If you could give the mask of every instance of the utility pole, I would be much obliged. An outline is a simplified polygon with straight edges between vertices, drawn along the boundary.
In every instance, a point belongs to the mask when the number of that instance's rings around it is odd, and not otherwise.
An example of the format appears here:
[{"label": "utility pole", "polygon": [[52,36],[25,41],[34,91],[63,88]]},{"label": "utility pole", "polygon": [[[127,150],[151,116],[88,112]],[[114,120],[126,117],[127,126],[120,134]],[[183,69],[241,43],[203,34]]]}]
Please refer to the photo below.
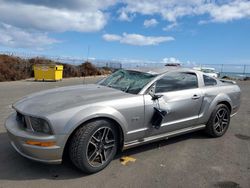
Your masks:
[{"label": "utility pole", "polygon": [[90,50],[90,45],[88,45],[87,54],[87,62],[88,62]]},{"label": "utility pole", "polygon": [[[88,62],[90,50],[90,45],[88,45],[87,52],[87,61],[85,62]],[[82,76],[84,77],[83,82],[84,86],[85,84],[85,74]],[[83,70],[82,70],[83,72],[85,71]]]},{"label": "utility pole", "polygon": [[246,65],[244,65],[243,73],[244,77],[246,73]]},{"label": "utility pole", "polygon": [[223,73],[223,66],[225,65],[221,64],[221,73]]}]

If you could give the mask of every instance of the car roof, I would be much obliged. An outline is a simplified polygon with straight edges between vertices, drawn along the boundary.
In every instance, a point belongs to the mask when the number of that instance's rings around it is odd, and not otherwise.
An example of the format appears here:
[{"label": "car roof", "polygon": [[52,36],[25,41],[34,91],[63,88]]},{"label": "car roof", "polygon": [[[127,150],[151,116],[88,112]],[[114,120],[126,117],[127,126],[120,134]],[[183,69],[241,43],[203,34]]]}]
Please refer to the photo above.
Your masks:
[{"label": "car roof", "polygon": [[209,67],[195,67],[192,69],[199,70],[215,70],[215,68]]},{"label": "car roof", "polygon": [[147,73],[155,75],[159,75],[169,72],[184,72],[182,71],[189,72],[193,72],[197,73],[198,71],[200,74],[200,71],[188,68],[176,67],[159,67],[155,68],[149,67],[136,67],[138,68],[126,69],[127,70],[136,71],[140,72]]}]

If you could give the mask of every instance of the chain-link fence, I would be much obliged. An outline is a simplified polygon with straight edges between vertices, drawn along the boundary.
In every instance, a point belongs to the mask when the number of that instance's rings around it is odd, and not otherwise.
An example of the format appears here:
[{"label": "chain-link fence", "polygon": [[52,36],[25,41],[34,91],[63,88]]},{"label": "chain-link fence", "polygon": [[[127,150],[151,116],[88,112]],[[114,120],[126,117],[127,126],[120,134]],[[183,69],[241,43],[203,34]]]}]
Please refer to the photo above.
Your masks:
[{"label": "chain-link fence", "polygon": [[250,77],[250,64],[202,64],[204,65],[199,65],[199,67],[203,68],[207,67],[214,68],[216,72],[217,72],[221,75],[219,76],[222,77],[226,76],[232,78],[236,78],[234,79],[241,78]]},{"label": "chain-link fence", "polygon": [[[160,63],[156,61],[131,60],[109,60],[105,59],[87,58],[64,57],[62,56],[50,56],[30,54],[10,52],[0,52],[2,54],[8,55],[14,57],[19,57],[23,59],[25,63],[20,64],[15,64],[13,68],[26,70],[29,72],[30,66],[29,68],[28,60],[32,58],[39,58],[52,60],[53,62],[57,62],[72,65],[69,71],[79,70],[77,72],[82,72],[84,68],[79,65],[85,62],[90,62],[99,68],[108,68],[112,70],[116,70],[122,68],[126,69],[140,67],[164,67],[166,63]],[[250,77],[250,64],[201,64],[203,65],[192,64],[190,65],[184,64],[181,66],[190,68],[197,67],[204,68],[206,67],[213,68],[219,73],[221,77],[227,76],[233,78],[239,78]]]}]

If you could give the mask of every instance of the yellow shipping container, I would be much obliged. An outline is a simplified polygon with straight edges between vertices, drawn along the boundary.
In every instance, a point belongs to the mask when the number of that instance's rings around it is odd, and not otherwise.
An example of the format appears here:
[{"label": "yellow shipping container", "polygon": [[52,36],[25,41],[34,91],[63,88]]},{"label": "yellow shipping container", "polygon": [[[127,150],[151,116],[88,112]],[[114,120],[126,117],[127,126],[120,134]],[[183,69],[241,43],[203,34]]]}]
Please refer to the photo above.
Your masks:
[{"label": "yellow shipping container", "polygon": [[41,64],[37,64],[33,66],[34,72],[34,76],[36,81],[57,81],[62,80],[63,74],[63,65],[51,65]]}]

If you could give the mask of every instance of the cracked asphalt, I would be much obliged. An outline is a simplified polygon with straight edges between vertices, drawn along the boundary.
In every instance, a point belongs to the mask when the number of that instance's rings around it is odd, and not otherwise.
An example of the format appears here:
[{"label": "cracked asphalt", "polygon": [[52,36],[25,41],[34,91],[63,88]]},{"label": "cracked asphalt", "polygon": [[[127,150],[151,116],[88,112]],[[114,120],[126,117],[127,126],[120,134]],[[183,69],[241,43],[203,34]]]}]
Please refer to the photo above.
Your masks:
[{"label": "cracked asphalt", "polygon": [[[207,137],[202,131],[184,135],[131,149],[117,155],[108,167],[99,173],[91,175],[85,175],[75,168],[68,160],[61,165],[47,165],[31,161],[22,157],[14,151],[9,142],[4,126],[4,122],[7,117],[12,111],[11,104],[20,98],[31,93],[43,90],[62,86],[96,82],[101,77],[86,78],[84,82],[82,78],[76,78],[66,79],[61,82],[34,82],[30,80],[25,81],[5,82],[0,83],[0,188],[11,187],[9,188],[22,187],[28,188],[33,187],[51,187],[55,188],[78,187],[100,187],[104,188],[113,187],[141,187],[145,188],[150,187],[169,187],[173,188],[178,187],[193,188],[193,187],[250,188],[250,81],[238,82],[242,91],[242,100],[241,107],[238,114],[231,121],[230,127],[227,132],[223,137],[214,139]],[[122,165],[119,158],[123,156],[131,156],[137,160],[134,162],[128,162],[127,165]]]}]

